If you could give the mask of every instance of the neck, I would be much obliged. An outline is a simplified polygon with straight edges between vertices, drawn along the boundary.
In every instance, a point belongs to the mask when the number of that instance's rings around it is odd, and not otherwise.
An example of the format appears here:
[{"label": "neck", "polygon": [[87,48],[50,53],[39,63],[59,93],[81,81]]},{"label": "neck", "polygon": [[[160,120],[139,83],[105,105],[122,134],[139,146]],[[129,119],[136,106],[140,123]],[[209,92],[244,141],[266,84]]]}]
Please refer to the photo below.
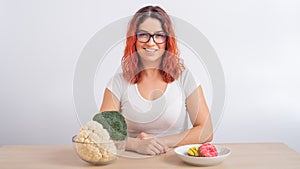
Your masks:
[{"label": "neck", "polygon": [[153,69],[159,69],[161,63],[160,62],[160,61],[156,63],[142,63],[142,66],[144,70]]},{"label": "neck", "polygon": [[142,75],[148,78],[153,78],[159,76],[161,76],[160,71],[159,69],[155,68],[147,68],[143,70]]},{"label": "neck", "polygon": [[141,59],[141,65],[144,70],[149,69],[159,69],[162,61],[162,58],[160,58],[154,61],[149,61]]}]

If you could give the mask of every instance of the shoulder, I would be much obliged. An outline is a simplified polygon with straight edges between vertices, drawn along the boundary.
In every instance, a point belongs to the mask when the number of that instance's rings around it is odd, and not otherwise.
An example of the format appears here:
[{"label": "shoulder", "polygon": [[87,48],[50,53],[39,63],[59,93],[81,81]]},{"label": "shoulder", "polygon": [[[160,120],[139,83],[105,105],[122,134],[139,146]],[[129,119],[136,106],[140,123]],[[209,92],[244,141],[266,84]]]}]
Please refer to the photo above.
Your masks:
[{"label": "shoulder", "polygon": [[182,70],[180,77],[179,75],[178,81],[183,82],[184,82],[190,78],[193,77],[193,76],[189,69],[185,67],[183,71]]},{"label": "shoulder", "polygon": [[109,89],[120,101],[123,94],[130,84],[128,83],[130,82],[127,82],[122,73],[115,73],[117,74],[113,75],[108,83],[107,87],[108,91]]},{"label": "shoulder", "polygon": [[124,77],[122,73],[117,73],[113,75],[110,80],[108,84],[109,89],[110,88],[114,87],[115,88],[119,88],[121,89],[128,85],[129,85],[129,81],[128,83],[127,81]]},{"label": "shoulder", "polygon": [[115,73],[113,77],[116,78],[123,80],[125,80],[123,74],[123,73],[118,72],[120,73]]},{"label": "shoulder", "polygon": [[117,73],[113,75],[111,79],[111,81],[116,82],[120,82],[118,83],[122,82],[120,83],[126,83],[127,82],[123,75],[123,73]]},{"label": "shoulder", "polygon": [[188,68],[185,68],[182,72],[180,78],[179,76],[178,81],[183,89],[186,97],[190,95],[197,87],[198,86],[192,73]]}]

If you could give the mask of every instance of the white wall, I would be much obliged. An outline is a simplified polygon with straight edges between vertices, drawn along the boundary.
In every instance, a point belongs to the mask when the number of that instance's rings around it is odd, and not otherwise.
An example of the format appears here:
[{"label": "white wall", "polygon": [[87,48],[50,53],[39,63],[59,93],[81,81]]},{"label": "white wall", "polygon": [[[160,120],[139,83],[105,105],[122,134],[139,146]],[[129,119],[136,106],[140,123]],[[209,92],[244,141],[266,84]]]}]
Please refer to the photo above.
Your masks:
[{"label": "white wall", "polygon": [[[299,68],[300,58],[300,2],[295,0],[279,0],[275,1],[261,0],[241,1],[237,0],[217,1],[199,1],[195,0],[174,2],[166,1],[153,1],[166,9],[169,14],[181,18],[197,27],[209,40],[217,52],[225,73],[227,93],[226,108],[221,122],[217,129],[214,142],[283,142],[300,153],[300,138],[298,130],[300,129],[300,88]],[[72,88],[73,75],[77,59],[86,43],[95,33],[108,24],[123,17],[131,15],[149,1],[102,1],[47,1],[31,0],[25,1],[7,0],[0,2],[0,73],[1,80],[0,95],[0,136],[0,145],[15,144],[70,144],[71,136],[77,133],[79,127],[73,103]]]}]

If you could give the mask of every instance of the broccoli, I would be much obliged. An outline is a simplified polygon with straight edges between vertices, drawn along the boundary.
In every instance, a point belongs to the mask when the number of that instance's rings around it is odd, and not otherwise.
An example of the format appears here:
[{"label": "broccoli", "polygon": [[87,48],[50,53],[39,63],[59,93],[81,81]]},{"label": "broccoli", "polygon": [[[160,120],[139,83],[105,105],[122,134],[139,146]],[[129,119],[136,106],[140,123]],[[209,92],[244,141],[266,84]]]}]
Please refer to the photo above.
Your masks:
[{"label": "broccoli", "polygon": [[98,122],[98,123],[102,124],[103,128],[105,128],[108,132],[112,140],[123,140],[126,138],[127,134],[127,125],[124,118],[121,113],[120,113],[117,111],[104,111],[104,112],[96,114],[93,118],[93,120]]}]

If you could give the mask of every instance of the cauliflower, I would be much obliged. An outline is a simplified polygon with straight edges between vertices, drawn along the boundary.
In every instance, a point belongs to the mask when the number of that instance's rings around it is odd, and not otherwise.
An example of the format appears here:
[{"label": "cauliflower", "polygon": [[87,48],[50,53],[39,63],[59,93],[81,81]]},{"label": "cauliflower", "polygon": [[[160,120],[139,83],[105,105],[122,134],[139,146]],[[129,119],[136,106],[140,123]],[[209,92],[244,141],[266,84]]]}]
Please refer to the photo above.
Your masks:
[{"label": "cauliflower", "polygon": [[116,148],[114,143],[110,138],[108,131],[99,123],[95,121],[90,121],[85,124],[85,125],[81,127],[79,132],[77,136],[76,149],[78,154],[83,160],[94,163],[103,162],[107,162],[112,160],[116,158],[117,149]]}]

